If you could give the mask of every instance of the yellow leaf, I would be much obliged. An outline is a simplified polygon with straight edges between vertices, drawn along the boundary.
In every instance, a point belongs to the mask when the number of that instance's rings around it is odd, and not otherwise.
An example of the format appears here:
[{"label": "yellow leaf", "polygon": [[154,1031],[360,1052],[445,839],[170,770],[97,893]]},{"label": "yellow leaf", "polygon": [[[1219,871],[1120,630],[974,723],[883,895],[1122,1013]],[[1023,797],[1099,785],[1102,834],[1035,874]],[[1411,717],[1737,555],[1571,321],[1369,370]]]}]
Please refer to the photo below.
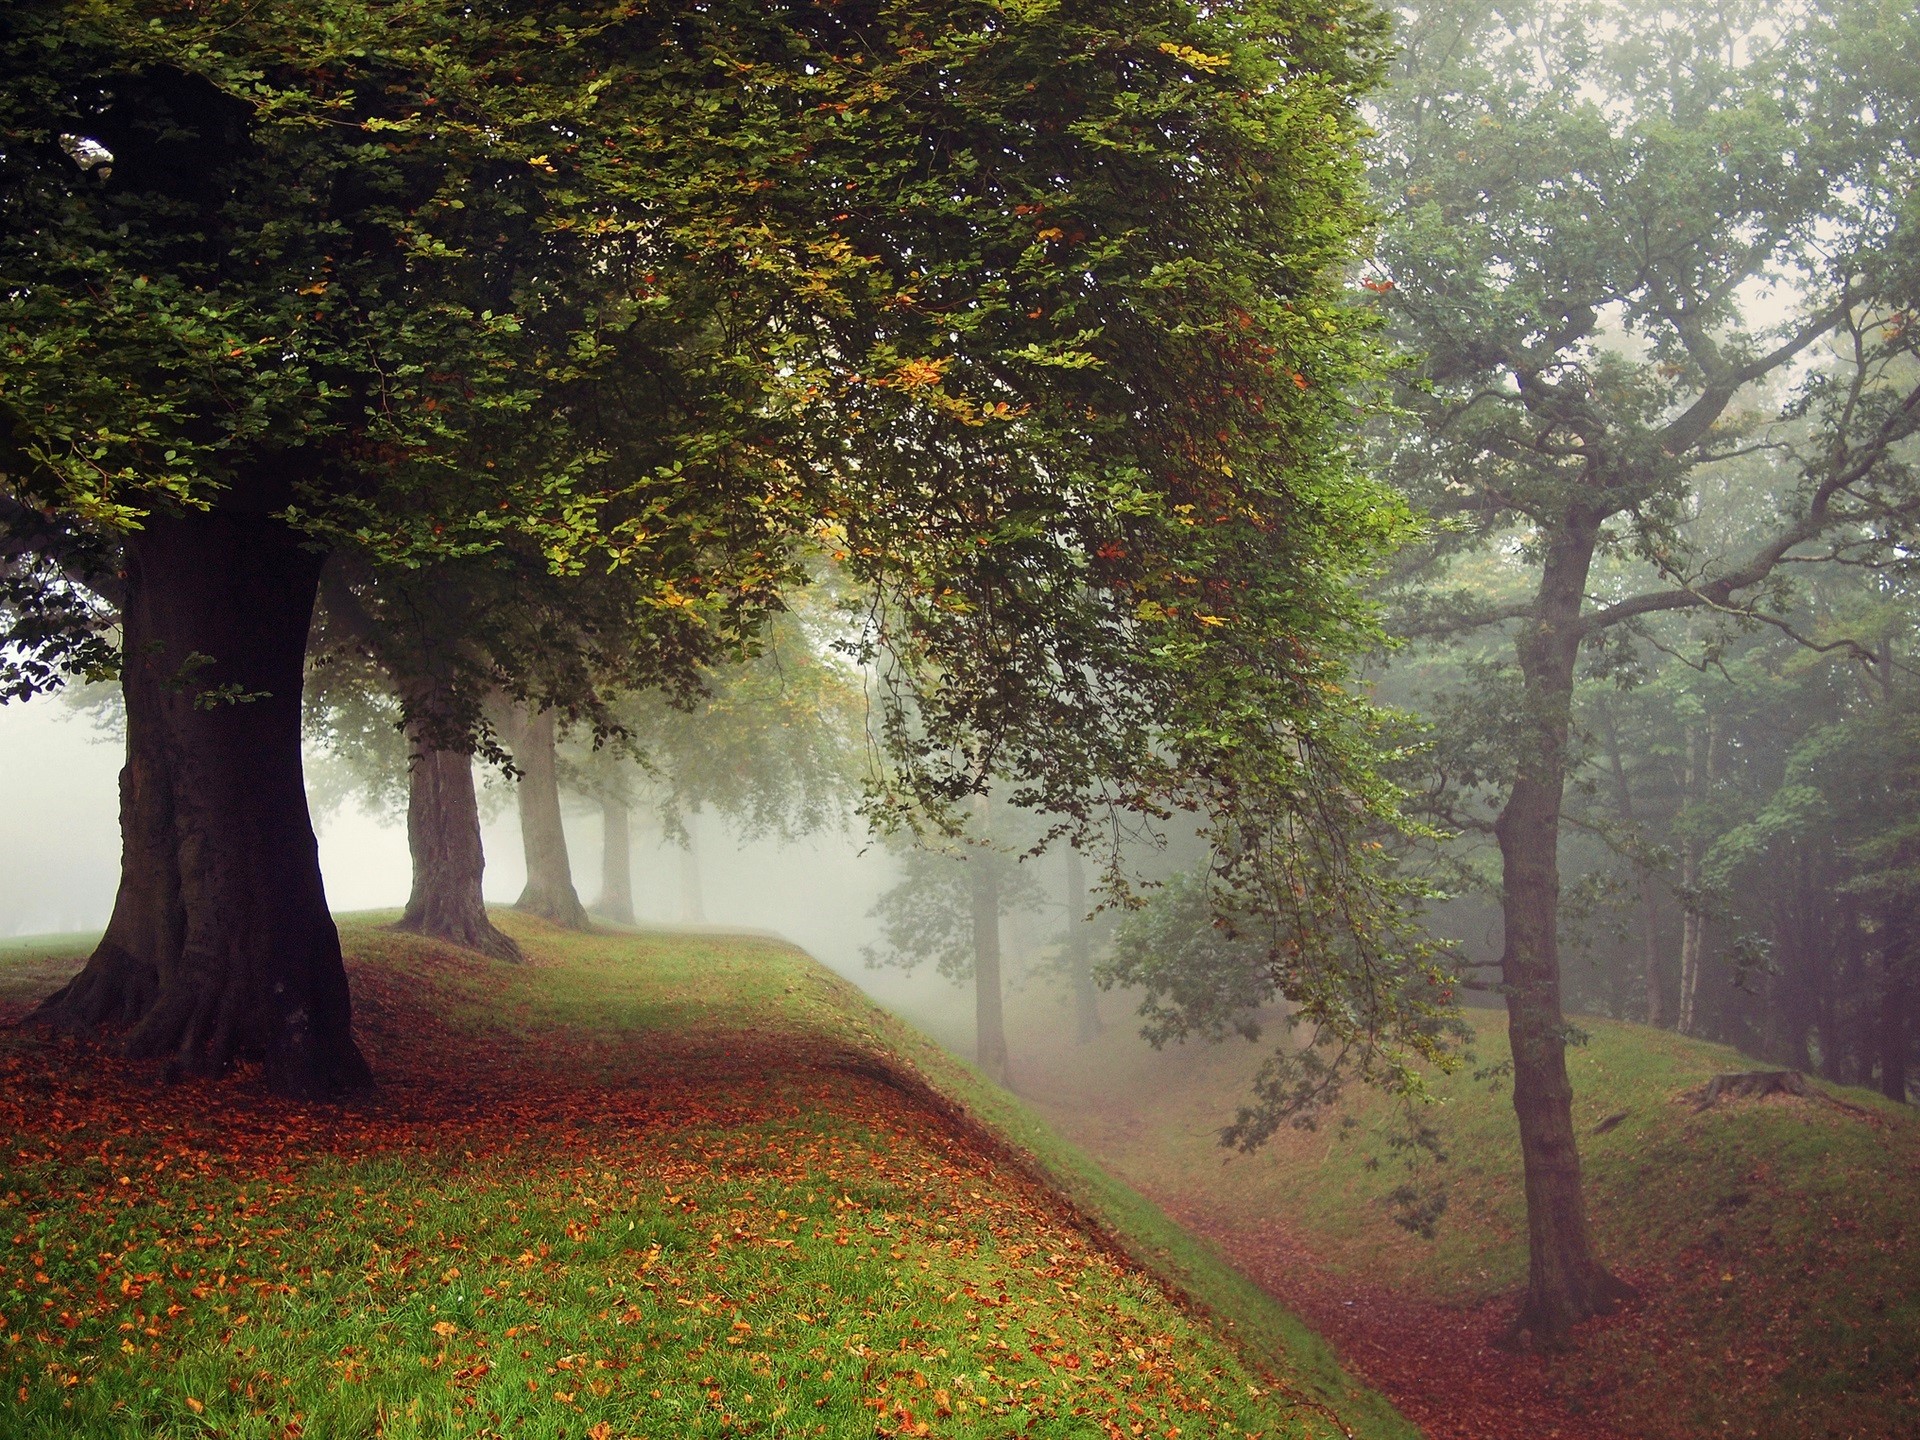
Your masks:
[{"label": "yellow leaf", "polygon": [[1158,47],[1160,51],[1189,65],[1205,71],[1221,70],[1231,63],[1231,57],[1226,55],[1212,55],[1187,45],[1170,42],[1161,42]]}]

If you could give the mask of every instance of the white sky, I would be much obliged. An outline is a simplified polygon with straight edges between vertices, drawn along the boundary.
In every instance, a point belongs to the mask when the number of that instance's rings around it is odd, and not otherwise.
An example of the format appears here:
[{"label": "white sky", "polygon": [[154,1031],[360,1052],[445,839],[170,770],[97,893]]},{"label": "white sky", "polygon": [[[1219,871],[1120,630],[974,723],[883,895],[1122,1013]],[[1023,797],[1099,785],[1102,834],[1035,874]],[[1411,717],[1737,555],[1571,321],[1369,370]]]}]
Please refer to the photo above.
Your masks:
[{"label": "white sky", "polygon": [[[121,745],[55,696],[0,706],[0,937],[100,930],[110,914],[118,876],[117,778]],[[705,911],[713,925],[776,931],[876,992],[894,991],[901,977],[864,970],[859,951],[873,938],[868,909],[891,878],[892,862],[876,849],[862,856],[854,839],[829,834],[790,845],[737,846],[721,826],[708,822],[702,835]],[[337,912],[402,906],[410,883],[403,816],[372,817],[349,803],[324,820],[319,830],[322,864],[330,902]],[[671,924],[679,912],[679,854],[635,833],[635,907],[642,918]],[[492,902],[511,903],[525,879],[516,811],[508,804],[485,826],[486,892]],[[569,844],[577,888],[590,903],[599,891],[600,827],[597,815],[568,815]]]}]

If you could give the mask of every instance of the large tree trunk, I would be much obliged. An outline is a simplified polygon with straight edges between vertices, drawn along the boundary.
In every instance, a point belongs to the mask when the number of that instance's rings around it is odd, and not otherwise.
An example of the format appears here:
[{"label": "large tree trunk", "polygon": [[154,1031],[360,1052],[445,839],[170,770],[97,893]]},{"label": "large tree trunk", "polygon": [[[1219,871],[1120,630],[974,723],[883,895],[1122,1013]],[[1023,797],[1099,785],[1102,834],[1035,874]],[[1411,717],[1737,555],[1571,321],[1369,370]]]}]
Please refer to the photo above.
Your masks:
[{"label": "large tree trunk", "polygon": [[631,925],[635,923],[632,894],[631,827],[630,808],[623,799],[609,796],[602,799],[603,837],[601,894],[593,909],[606,918],[620,924]]},{"label": "large tree trunk", "polygon": [[1573,1324],[1614,1307],[1627,1291],[1594,1257],[1571,1109],[1557,932],[1560,892],[1557,862],[1574,670],[1581,638],[1579,618],[1598,526],[1578,514],[1552,539],[1532,616],[1518,639],[1528,740],[1513,787],[1495,826],[1503,861],[1503,961],[1513,1065],[1513,1102],[1520,1134],[1529,1227],[1529,1283],[1515,1327],[1543,1348],[1564,1344]]},{"label": "large tree trunk", "polygon": [[367,1082],[370,1074],[351,1036],[349,992],[336,929],[327,909],[301,769],[301,685],[321,558],[287,527],[263,515],[220,513],[152,517],[127,540],[124,661],[129,753],[122,784],[124,874],[107,934],[83,971],[40,1009],[43,1018],[83,1032],[103,1023],[130,1025],[123,1045],[134,1056],[167,1057],[177,1072],[220,1073],[236,1058],[259,1058],[270,1086],[283,1094],[318,1098]]},{"label": "large tree trunk", "polygon": [[488,917],[481,887],[485,861],[470,752],[435,745],[433,726],[419,720],[410,724],[408,836],[412,862],[412,889],[405,912],[396,929],[450,942],[502,960],[517,961],[524,957],[517,943],[494,926]]},{"label": "large tree trunk", "polygon": [[564,927],[584,930],[592,927],[573,884],[560,803],[554,717],[551,709],[529,713],[516,705],[512,713],[509,738],[515,766],[521,773],[517,789],[527,875],[526,884],[514,907]]},{"label": "large tree trunk", "polygon": [[1091,954],[1086,917],[1086,885],[1082,858],[1076,850],[1069,848],[1066,853],[1067,957],[1073,990],[1077,1041],[1085,1045],[1101,1033],[1102,1026],[1098,1012],[1097,989],[1092,975]]}]

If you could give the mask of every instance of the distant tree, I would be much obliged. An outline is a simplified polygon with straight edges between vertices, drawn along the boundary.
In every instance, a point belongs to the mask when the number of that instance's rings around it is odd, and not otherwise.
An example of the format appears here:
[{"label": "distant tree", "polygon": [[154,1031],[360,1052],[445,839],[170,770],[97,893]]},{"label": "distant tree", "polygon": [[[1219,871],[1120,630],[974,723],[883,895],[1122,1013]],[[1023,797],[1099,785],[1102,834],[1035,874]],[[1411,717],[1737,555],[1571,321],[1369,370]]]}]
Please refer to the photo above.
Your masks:
[{"label": "distant tree", "polygon": [[[1505,635],[1513,666],[1486,697],[1511,703],[1480,722],[1490,832],[1500,846],[1501,974],[1513,1041],[1513,1093],[1525,1163],[1531,1266],[1519,1324],[1543,1344],[1562,1343],[1573,1323],[1609,1307],[1624,1290],[1593,1253],[1564,1062],[1559,859],[1579,662],[1625,644],[1657,615],[1688,611],[1787,624],[1784,570],[1819,556],[1884,554],[1905,543],[1920,509],[1908,454],[1920,415],[1913,359],[1920,239],[1910,201],[1920,153],[1920,33],[1911,10],[1834,0],[1789,12],[1745,3],[1682,13],[1635,5],[1404,6],[1402,60],[1381,108],[1381,196],[1391,215],[1369,287],[1418,358],[1403,394],[1412,423],[1394,431],[1387,464],[1442,526],[1431,548],[1407,558],[1400,629],[1411,636]],[[1745,544],[1719,550],[1687,525],[1714,470],[1758,449],[1775,452],[1794,477]],[[1691,766],[1703,778],[1713,762],[1704,745]],[[1756,296],[1775,294],[1779,323]]]},{"label": "distant tree", "polygon": [[890,965],[911,971],[928,962],[946,979],[972,986],[975,998],[976,1060],[981,1069],[1002,1085],[1011,1086],[1013,1070],[1005,1031],[1002,920],[1012,912],[1041,910],[1046,900],[1030,865],[1020,864],[1017,815],[978,796],[967,828],[956,835],[929,835],[921,842],[898,845],[901,876],[877,901],[871,913],[881,922],[883,944],[865,951],[868,966]]},{"label": "distant tree", "polygon": [[827,620],[803,594],[796,594],[793,609],[778,615],[751,642],[748,657],[701,671],[698,692],[649,691],[632,695],[610,713],[619,733],[616,743],[577,746],[561,755],[565,786],[600,802],[603,822],[603,896],[624,896],[624,912],[601,906],[611,918],[632,921],[628,847],[633,811],[651,812],[666,836],[679,842],[683,857],[683,920],[704,921],[693,821],[705,810],[722,817],[741,839],[789,839],[847,819],[871,760],[859,677],[829,649]]},{"label": "distant tree", "polygon": [[1096,1038],[1103,1028],[1098,1008],[1098,988],[1093,965],[1093,930],[1088,913],[1091,902],[1086,881],[1084,860],[1077,849],[1068,846],[1064,853],[1063,869],[1064,895],[1064,956],[1073,997],[1077,1041],[1083,1045]]}]

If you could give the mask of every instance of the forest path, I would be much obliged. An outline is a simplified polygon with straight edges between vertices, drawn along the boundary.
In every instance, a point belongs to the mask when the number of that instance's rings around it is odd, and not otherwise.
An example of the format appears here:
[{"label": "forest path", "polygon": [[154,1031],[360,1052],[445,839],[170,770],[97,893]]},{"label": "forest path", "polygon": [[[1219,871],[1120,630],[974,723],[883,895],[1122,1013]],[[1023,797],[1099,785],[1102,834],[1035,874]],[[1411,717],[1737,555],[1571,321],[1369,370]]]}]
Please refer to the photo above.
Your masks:
[{"label": "forest path", "polygon": [[1327,1339],[1348,1371],[1383,1393],[1431,1440],[1629,1440],[1625,1434],[1579,1403],[1556,1392],[1544,1359],[1500,1345],[1513,1307],[1501,1299],[1464,1307],[1439,1304],[1400,1289],[1336,1271],[1319,1259],[1291,1228],[1277,1218],[1252,1232],[1222,1216],[1196,1194],[1151,1195],[1177,1222],[1213,1243],[1240,1270]]},{"label": "forest path", "polygon": [[[1114,1171],[1187,1230],[1211,1243],[1230,1263],[1329,1342],[1345,1370],[1381,1393],[1430,1440],[1631,1440],[1630,1431],[1615,1427],[1591,1401],[1563,1394],[1543,1356],[1502,1346],[1513,1307],[1509,1297],[1468,1305],[1448,1304],[1329,1265],[1285,1218],[1270,1212],[1253,1222],[1210,1195],[1205,1174],[1189,1171],[1185,1183],[1172,1184],[1127,1165]],[[1111,1168],[1116,1137],[1138,1137],[1142,1123],[1125,1104],[1100,1103],[1072,1081],[1028,1072],[1022,1095],[1061,1132]],[[1632,1321],[1631,1310],[1618,1319],[1591,1322],[1581,1333]]]}]

